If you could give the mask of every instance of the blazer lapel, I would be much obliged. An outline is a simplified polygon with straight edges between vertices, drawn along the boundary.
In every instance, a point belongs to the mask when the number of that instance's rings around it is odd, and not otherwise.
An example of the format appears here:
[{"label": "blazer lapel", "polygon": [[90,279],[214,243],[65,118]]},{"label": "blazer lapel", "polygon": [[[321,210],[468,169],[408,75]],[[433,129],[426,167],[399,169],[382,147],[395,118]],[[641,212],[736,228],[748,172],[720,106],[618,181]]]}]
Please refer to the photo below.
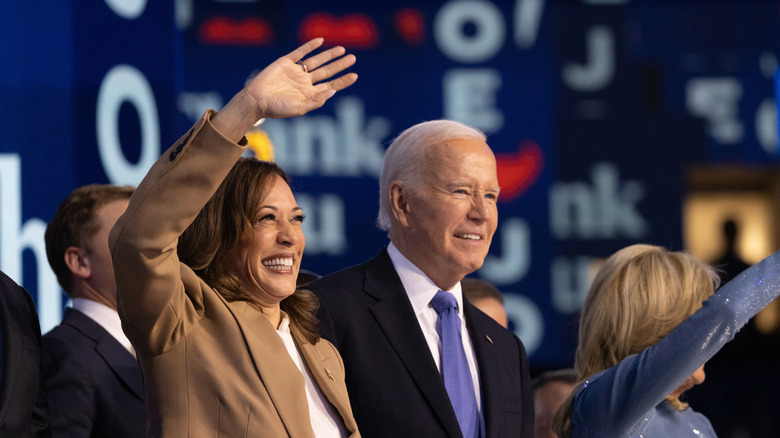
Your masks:
[{"label": "blazer lapel", "polygon": [[488,369],[482,364],[500,364],[502,360],[497,349],[492,340],[474,315],[476,309],[464,298],[464,312],[467,326],[474,350],[479,369],[483,416],[485,423],[485,429],[488,433],[488,437],[495,436],[489,432],[500,430],[499,426],[501,407],[500,393],[496,386],[501,384],[502,376],[496,374],[500,367],[493,366]]},{"label": "blazer lapel", "polygon": [[144,400],[142,380],[140,370],[138,363],[131,353],[115,340],[116,339],[106,337],[96,347],[97,352],[103,357],[106,362],[119,377],[131,390],[139,399]]},{"label": "blazer lapel", "polygon": [[365,292],[378,300],[369,308],[419,389],[451,436],[460,436],[460,429],[440,373],[437,368],[405,290],[385,249],[376,257],[366,264]]},{"label": "blazer lapel", "polygon": [[301,335],[291,326],[296,343],[317,385],[325,397],[331,404],[335,408],[347,430],[352,433],[354,428],[348,421],[351,416],[351,407],[348,400],[345,386],[341,386],[344,390],[339,392],[339,386],[336,384],[339,380],[343,382],[344,377],[341,370],[334,367],[339,365],[338,360],[334,355],[332,362],[337,362],[328,364],[317,346],[312,345],[303,339]]},{"label": "blazer lapel", "polygon": [[268,319],[246,302],[241,301],[225,302],[235,318],[241,330],[255,368],[277,411],[290,437],[309,437],[313,436],[310,419],[308,412],[308,402],[306,396],[304,378],[291,358],[283,342]]},{"label": "blazer lapel", "polygon": [[63,324],[70,324],[86,336],[96,341],[96,350],[114,372],[118,375],[120,379],[131,391],[140,400],[144,401],[143,388],[139,365],[130,352],[126,349],[107,331],[95,321],[82,313],[71,308],[67,308],[63,320]]}]

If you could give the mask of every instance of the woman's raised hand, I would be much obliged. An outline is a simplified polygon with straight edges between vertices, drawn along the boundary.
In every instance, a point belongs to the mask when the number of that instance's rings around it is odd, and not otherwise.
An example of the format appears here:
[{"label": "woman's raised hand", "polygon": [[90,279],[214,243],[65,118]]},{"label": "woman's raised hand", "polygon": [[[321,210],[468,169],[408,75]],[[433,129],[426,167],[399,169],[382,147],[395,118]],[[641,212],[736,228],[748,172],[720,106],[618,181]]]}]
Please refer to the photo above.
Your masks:
[{"label": "woman's raised hand", "polygon": [[236,142],[240,140],[253,124],[262,118],[282,118],[299,116],[322,106],[335,92],[347,88],[357,80],[357,74],[349,73],[334,77],[355,63],[356,59],[352,54],[346,55],[343,47],[335,47],[305,58],[324,43],[323,38],[316,38],[304,44],[292,52],[274,61],[248,82],[212,119],[213,126],[226,137]]},{"label": "woman's raised hand", "polygon": [[264,69],[245,86],[246,93],[256,101],[259,117],[280,118],[299,116],[320,107],[337,91],[347,88],[357,80],[357,74],[349,73],[338,77],[334,77],[354,64],[357,58],[351,54],[345,55],[346,51],[342,46],[334,47],[309,57],[311,53],[325,42],[322,38],[316,38],[302,45],[292,52],[278,59]]}]

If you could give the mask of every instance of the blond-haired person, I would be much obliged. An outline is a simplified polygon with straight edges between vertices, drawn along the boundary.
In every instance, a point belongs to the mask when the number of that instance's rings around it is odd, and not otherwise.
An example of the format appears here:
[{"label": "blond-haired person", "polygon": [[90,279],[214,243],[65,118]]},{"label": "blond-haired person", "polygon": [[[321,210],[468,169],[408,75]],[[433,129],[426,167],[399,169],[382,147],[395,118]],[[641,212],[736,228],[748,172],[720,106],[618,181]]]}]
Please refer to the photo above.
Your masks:
[{"label": "blond-haired person", "polygon": [[581,381],[556,414],[554,427],[560,437],[716,437],[708,419],[690,408],[679,398],[682,393],[704,380],[704,364],[756,313],[780,294],[780,274],[778,252],[751,268],[713,294],[718,285],[717,276],[713,269],[690,255],[648,245],[633,245],[617,252],[606,261],[596,276],[587,297],[580,316],[579,343],[575,358],[575,368]]}]

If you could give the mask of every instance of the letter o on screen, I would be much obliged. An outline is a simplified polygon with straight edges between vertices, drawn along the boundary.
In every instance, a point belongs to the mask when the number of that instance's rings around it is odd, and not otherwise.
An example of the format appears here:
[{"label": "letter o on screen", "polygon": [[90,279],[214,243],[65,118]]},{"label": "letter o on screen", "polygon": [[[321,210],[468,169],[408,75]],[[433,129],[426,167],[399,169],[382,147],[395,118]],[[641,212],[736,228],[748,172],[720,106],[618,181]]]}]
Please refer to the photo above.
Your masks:
[{"label": "letter o on screen", "polygon": [[121,17],[130,20],[138,18],[144,11],[148,0],[105,0],[106,5],[115,13]]},{"label": "letter o on screen", "polygon": [[515,328],[514,332],[522,341],[529,357],[540,347],[544,334],[544,317],[536,304],[531,300],[519,294],[504,293],[504,305],[508,318],[515,323]]},{"label": "letter o on screen", "polygon": [[[158,113],[152,89],[142,72],[130,65],[117,65],[110,69],[103,79],[98,93],[96,115],[97,141],[101,162],[111,183],[137,185],[158,157],[160,150],[160,133]],[[135,164],[128,162],[123,153],[119,135],[118,121],[120,108],[123,102],[131,103],[139,116],[141,131],[141,152],[139,162]]]},{"label": "letter o on screen", "polygon": [[[440,50],[452,60],[467,63],[477,63],[493,58],[503,45],[506,32],[506,25],[501,11],[492,3],[476,0],[460,0],[449,2],[443,6],[435,18],[434,25],[434,34]],[[463,32],[463,26],[471,22],[476,29],[475,35],[468,35]]]}]

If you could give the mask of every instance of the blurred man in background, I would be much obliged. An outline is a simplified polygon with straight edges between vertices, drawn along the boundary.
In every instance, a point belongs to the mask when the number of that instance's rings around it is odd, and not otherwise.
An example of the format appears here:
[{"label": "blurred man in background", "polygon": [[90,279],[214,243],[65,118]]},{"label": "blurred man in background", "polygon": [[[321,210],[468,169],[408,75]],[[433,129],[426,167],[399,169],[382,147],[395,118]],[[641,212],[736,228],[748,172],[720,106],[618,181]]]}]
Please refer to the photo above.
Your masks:
[{"label": "blurred man in background", "polygon": [[60,284],[72,301],[72,307],[66,309],[62,322],[43,337],[43,371],[45,398],[42,402],[50,408],[52,436],[146,437],[146,420],[140,371],[132,346],[123,333],[117,311],[116,290],[112,262],[108,247],[108,234],[120,215],[126,210],[133,188],[108,185],[90,185],[75,189],[59,206],[45,233],[47,256]]},{"label": "blurred man in background", "polygon": [[535,421],[534,424],[534,438],[558,438],[552,428],[552,421],[556,412],[563,402],[567,399],[574,387],[577,381],[577,373],[572,369],[568,368],[558,370],[548,371],[539,375],[533,380]]},{"label": "blurred man in background", "polygon": [[472,304],[504,327],[508,329],[508,318],[504,306],[504,299],[502,294],[496,286],[485,280],[468,277],[461,280],[461,285],[463,293],[466,299]]}]

